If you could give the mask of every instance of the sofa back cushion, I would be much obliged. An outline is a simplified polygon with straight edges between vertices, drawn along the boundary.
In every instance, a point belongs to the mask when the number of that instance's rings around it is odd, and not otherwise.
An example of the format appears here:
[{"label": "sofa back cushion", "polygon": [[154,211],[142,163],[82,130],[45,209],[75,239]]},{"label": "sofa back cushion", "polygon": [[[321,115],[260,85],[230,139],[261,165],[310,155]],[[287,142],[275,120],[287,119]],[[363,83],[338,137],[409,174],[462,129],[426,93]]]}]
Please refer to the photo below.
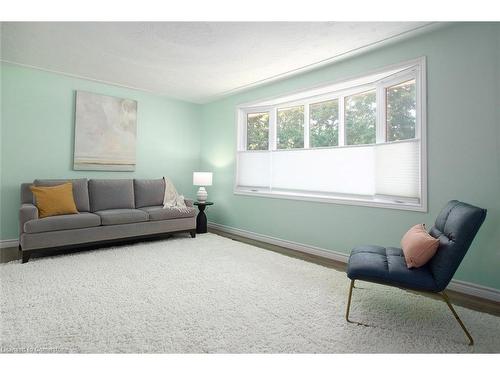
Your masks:
[{"label": "sofa back cushion", "polygon": [[[90,212],[88,181],[86,178],[81,179],[36,179],[33,184],[38,187],[47,187],[60,185],[70,181],[73,185],[73,195],[76,206],[79,212]],[[33,198],[31,202],[36,203]],[[30,202],[23,202],[24,203],[32,203]]]},{"label": "sofa back cushion", "polygon": [[156,206],[163,205],[164,194],[165,190],[165,182],[163,178],[161,179],[135,179],[134,184],[135,204],[136,208],[152,206]]},{"label": "sofa back cushion", "polygon": [[21,183],[20,192],[20,199],[22,204],[34,204],[34,199],[33,194],[30,188],[33,186],[33,183]]},{"label": "sofa back cushion", "polygon": [[131,208],[135,208],[134,195],[134,187],[132,179],[90,179],[88,184],[89,188],[90,206],[92,212],[109,209]]}]

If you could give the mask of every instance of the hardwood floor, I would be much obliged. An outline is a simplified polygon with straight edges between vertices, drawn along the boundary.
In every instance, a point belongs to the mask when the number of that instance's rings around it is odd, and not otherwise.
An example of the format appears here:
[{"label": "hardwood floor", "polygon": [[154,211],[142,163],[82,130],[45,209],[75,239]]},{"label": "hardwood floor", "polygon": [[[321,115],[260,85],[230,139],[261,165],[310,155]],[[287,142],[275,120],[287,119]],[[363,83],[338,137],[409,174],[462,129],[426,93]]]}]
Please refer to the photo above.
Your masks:
[{"label": "hardwood floor", "polygon": [[15,260],[20,259],[19,252],[17,247],[10,247],[8,248],[4,248],[0,249],[0,263],[7,263]]}]

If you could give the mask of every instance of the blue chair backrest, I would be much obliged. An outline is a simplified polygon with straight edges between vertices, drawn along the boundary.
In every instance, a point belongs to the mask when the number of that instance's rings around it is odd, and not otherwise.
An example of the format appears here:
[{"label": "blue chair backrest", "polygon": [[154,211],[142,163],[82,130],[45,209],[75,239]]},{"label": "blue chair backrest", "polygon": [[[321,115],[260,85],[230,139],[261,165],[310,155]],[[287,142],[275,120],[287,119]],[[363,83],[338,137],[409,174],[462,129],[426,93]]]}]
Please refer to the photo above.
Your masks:
[{"label": "blue chair backrest", "polygon": [[452,200],[445,206],[436,219],[435,224],[429,232],[434,237],[440,239],[440,245],[435,255],[429,263],[430,269],[434,277],[436,284],[440,291],[445,289],[455,273],[479,229],[486,217],[487,210],[464,203],[456,200]]}]

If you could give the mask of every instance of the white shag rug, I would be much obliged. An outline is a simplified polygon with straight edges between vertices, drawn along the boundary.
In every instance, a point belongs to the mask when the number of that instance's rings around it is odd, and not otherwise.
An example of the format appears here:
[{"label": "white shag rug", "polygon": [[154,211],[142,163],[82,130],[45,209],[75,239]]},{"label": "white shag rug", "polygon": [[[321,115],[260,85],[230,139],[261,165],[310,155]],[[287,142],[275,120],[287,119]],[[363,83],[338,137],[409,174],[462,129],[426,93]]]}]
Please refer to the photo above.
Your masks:
[{"label": "white shag rug", "polygon": [[372,325],[368,327],[347,323],[344,318],[349,282],[345,273],[238,242],[210,233],[195,238],[177,237],[166,240],[57,256],[31,259],[26,265],[15,262],[0,265],[1,289],[1,352],[171,353],[253,353],[436,352],[500,352],[500,318],[458,307],[458,312],[476,341],[475,346],[469,347],[465,336],[444,303],[395,288],[360,282],[354,291],[351,318]]}]

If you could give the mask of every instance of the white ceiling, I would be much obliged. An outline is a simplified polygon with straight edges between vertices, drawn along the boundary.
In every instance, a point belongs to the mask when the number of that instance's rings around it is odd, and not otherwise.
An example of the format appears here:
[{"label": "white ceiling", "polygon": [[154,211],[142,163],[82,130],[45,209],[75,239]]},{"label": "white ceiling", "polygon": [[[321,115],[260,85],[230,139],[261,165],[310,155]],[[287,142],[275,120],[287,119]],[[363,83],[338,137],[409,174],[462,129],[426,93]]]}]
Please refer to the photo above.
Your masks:
[{"label": "white ceiling", "polygon": [[17,22],[2,24],[2,60],[81,77],[144,90],[171,97],[199,103],[203,103],[239,90],[313,68],[347,55],[374,47],[392,40],[407,37],[430,28],[430,24],[422,22],[267,22],[230,22],[141,22],[131,23],[108,22],[56,23]]}]

